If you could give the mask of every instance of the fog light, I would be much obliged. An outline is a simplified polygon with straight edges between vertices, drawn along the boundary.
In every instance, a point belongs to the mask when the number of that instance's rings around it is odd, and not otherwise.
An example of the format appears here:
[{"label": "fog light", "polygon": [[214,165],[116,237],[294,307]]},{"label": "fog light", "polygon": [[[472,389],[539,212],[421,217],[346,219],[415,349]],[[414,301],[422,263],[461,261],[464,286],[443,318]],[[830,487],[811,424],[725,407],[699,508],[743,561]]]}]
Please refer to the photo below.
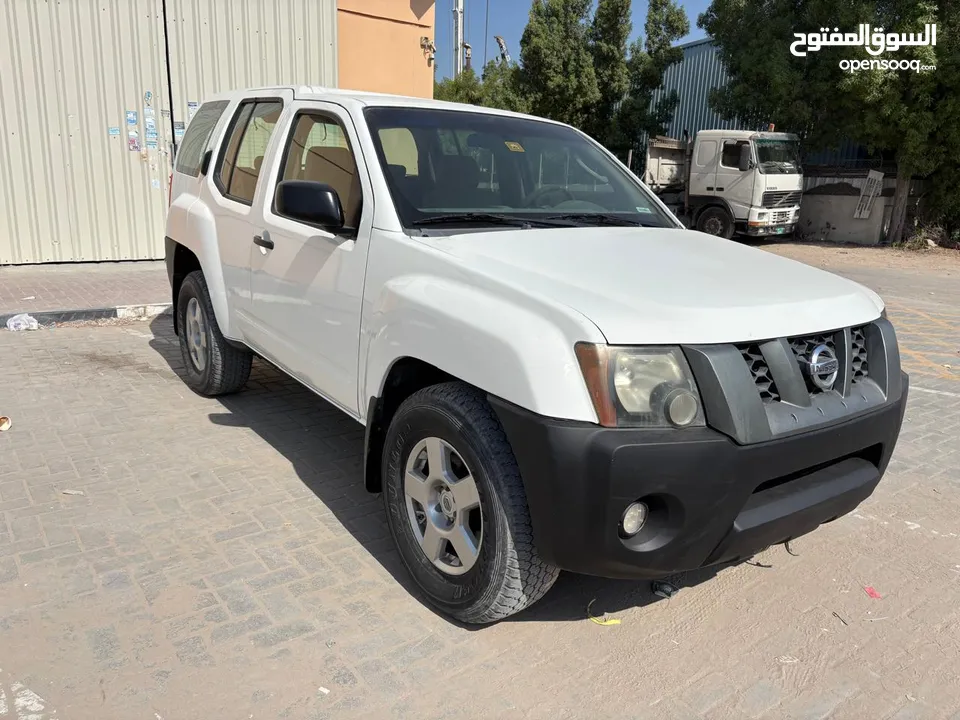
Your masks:
[{"label": "fog light", "polygon": [[688,391],[680,389],[676,389],[666,396],[664,404],[664,413],[667,420],[672,424],[678,427],[686,426],[693,422],[698,414],[699,406],[696,397]]},{"label": "fog light", "polygon": [[648,509],[645,503],[639,502],[634,502],[627,506],[621,521],[621,534],[626,537],[631,537],[637,534],[643,527],[647,517]]}]

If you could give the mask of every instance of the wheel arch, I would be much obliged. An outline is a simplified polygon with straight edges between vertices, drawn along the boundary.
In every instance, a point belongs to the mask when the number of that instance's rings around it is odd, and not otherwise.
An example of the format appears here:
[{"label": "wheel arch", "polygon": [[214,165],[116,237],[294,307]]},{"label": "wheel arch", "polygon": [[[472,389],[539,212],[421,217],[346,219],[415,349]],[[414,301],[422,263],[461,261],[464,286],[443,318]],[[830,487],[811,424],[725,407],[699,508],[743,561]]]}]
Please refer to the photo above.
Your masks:
[{"label": "wheel arch", "polygon": [[690,203],[692,207],[692,222],[694,227],[698,221],[701,214],[706,210],[713,207],[719,207],[725,210],[728,214],[732,223],[736,223],[736,216],[733,208],[725,198],[714,196],[691,196]]},{"label": "wheel arch", "polygon": [[363,467],[365,488],[372,493],[380,492],[382,488],[381,467],[384,441],[390,422],[404,400],[423,388],[459,379],[429,363],[411,356],[404,356],[396,360],[391,366],[385,378],[379,395],[371,396],[367,405]]},{"label": "wheel arch", "polygon": [[171,286],[171,297],[173,312],[174,332],[179,335],[179,321],[177,309],[179,295],[184,279],[192,272],[198,270],[203,271],[199,258],[193,251],[167,236],[167,256],[168,274]]}]

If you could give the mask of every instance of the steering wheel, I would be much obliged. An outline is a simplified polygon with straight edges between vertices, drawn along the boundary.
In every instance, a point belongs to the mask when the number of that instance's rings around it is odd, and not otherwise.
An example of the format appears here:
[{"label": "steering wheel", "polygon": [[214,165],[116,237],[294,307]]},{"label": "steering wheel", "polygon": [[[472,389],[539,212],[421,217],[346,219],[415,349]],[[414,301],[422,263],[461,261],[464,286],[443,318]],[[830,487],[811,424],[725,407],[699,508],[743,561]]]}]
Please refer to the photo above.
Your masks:
[{"label": "steering wheel", "polygon": [[537,202],[550,195],[559,193],[564,195],[566,200],[575,201],[576,199],[568,189],[558,185],[544,185],[539,188],[528,195],[524,202],[524,207],[551,207],[547,205]]}]

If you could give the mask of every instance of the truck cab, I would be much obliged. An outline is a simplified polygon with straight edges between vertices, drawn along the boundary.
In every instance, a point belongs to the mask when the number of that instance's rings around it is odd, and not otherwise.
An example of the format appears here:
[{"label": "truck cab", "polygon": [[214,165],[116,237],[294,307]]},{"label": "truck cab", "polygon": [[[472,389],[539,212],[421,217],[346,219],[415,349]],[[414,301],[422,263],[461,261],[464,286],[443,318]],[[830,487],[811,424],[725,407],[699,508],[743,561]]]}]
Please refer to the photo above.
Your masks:
[{"label": "truck cab", "polygon": [[686,215],[691,226],[705,233],[729,238],[738,233],[754,237],[792,235],[799,215],[803,179],[799,156],[799,139],[795,134],[733,130],[702,130],[690,142],[660,137],[651,139],[648,145],[647,165],[644,180],[670,206]]}]

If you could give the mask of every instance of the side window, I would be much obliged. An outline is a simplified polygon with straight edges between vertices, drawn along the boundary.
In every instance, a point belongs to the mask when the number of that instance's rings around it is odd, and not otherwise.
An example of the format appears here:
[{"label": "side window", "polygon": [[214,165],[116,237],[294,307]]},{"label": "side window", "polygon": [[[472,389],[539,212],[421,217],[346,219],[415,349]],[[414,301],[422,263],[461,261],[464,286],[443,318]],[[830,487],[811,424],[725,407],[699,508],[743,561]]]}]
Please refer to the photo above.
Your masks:
[{"label": "side window", "polygon": [[740,147],[746,143],[742,141],[724,141],[721,159],[721,165],[728,168],[739,169]]},{"label": "side window", "polygon": [[214,129],[221,116],[228,105],[228,101],[205,102],[200,107],[189,124],[179,147],[176,162],[176,172],[195,177],[199,175],[202,158]]},{"label": "side window", "polygon": [[215,179],[221,192],[232,199],[248,204],[252,203],[264,155],[276,123],[282,111],[282,103],[275,101],[249,101],[241,104],[228,132],[228,141]]},{"label": "side window", "polygon": [[355,158],[344,130],[337,120],[330,117],[316,114],[303,114],[298,117],[291,132],[281,170],[281,180],[305,180],[319,182],[329,185],[337,192],[343,208],[345,228],[356,229],[359,225],[362,206],[361,186]]},{"label": "side window", "polygon": [[705,140],[700,142],[697,153],[696,163],[698,167],[710,167],[716,164],[715,156],[717,147],[717,142],[713,140]]}]

